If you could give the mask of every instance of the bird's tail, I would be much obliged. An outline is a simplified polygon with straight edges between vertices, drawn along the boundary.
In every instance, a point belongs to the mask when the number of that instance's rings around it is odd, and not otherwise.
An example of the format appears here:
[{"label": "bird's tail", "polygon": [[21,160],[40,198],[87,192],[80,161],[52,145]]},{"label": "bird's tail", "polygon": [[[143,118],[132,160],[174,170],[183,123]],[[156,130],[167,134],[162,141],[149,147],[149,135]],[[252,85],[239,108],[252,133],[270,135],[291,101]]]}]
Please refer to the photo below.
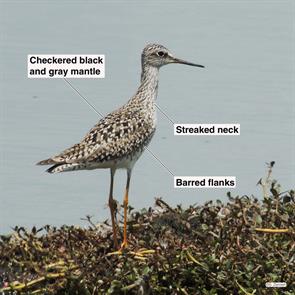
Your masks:
[{"label": "bird's tail", "polygon": [[52,166],[48,169],[47,168],[46,172],[51,173],[56,173],[72,171],[77,170],[83,169],[83,164],[75,163],[59,163]]},{"label": "bird's tail", "polygon": [[50,159],[43,160],[37,163],[37,165],[54,165],[47,169],[46,172],[51,173],[55,173],[71,171],[83,169],[85,169],[85,164],[81,163],[68,163],[62,162],[58,163],[54,160],[52,158],[48,158]]},{"label": "bird's tail", "polygon": [[37,163],[36,165],[52,165],[57,163],[51,158],[48,159],[44,160],[43,160]]}]

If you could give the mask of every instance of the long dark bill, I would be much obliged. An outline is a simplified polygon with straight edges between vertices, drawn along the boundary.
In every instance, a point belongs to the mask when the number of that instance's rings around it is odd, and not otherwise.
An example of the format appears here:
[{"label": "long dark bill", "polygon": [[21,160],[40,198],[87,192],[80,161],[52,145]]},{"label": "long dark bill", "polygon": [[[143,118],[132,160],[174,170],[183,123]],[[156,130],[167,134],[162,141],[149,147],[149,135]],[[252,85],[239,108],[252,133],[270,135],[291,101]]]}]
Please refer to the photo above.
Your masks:
[{"label": "long dark bill", "polygon": [[197,64],[189,62],[186,61],[178,58],[173,58],[173,62],[176,63],[188,65],[198,67],[204,68],[204,66],[202,65]]}]

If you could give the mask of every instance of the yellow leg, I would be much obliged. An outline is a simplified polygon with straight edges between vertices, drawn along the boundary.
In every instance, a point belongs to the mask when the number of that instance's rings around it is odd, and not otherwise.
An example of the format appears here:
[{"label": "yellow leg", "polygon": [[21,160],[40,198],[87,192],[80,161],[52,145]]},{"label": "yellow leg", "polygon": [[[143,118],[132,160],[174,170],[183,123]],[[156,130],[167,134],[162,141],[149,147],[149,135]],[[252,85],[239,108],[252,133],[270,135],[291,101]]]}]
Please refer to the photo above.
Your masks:
[{"label": "yellow leg", "polygon": [[123,243],[121,245],[121,249],[127,247],[128,244],[127,239],[127,217],[128,201],[128,192],[126,189],[124,200],[124,226],[123,239]]},{"label": "yellow leg", "polygon": [[[127,236],[127,221],[128,201],[129,187],[131,176],[131,169],[130,169],[128,170],[127,171],[127,180],[125,192],[124,201],[124,222],[123,241],[118,251],[112,252],[107,254],[107,256],[116,255],[120,256],[123,255],[123,251],[127,246],[128,245]],[[155,250],[141,249],[140,250],[136,252],[132,251],[128,251],[124,252],[126,254],[132,255],[136,259],[145,260],[148,258],[144,256],[149,256],[155,253]]]},{"label": "yellow leg", "polygon": [[127,239],[127,219],[128,201],[129,188],[131,175],[131,170],[128,169],[127,172],[127,180],[125,192],[124,201],[124,225],[123,238],[123,242],[121,245],[120,250],[122,250],[127,247],[128,244]]},{"label": "yellow leg", "polygon": [[112,200],[112,203],[110,205],[111,216],[112,226],[113,233],[114,245],[115,248],[118,248],[118,246],[117,233],[116,228],[115,217],[114,200]]},{"label": "yellow leg", "polygon": [[113,230],[114,246],[117,250],[118,248],[117,231],[116,227],[115,216],[116,212],[115,211],[115,202],[113,198],[113,187],[115,170],[111,169],[111,179],[110,188],[109,201],[109,205],[111,214],[112,230]]}]

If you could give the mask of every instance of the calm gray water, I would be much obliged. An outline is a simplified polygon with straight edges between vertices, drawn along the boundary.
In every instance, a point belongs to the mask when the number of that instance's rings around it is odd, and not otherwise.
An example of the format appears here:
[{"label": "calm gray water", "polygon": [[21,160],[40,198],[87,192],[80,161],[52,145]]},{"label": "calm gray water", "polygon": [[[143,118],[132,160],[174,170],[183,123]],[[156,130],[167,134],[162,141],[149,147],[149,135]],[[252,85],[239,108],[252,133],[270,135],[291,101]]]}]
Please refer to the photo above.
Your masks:
[{"label": "calm gray water", "polygon": [[[158,104],[177,123],[241,123],[241,137],[174,137],[173,125],[159,113],[159,123],[157,132],[150,146],[151,151],[176,175],[232,175],[237,177],[237,188],[230,190],[235,194],[254,194],[261,197],[260,189],[256,185],[259,178],[265,174],[265,162],[276,160],[274,175],[286,190],[294,186],[295,157],[294,84],[294,3],[286,1],[151,1],[147,3],[131,1],[86,2],[52,1],[0,1],[1,66],[0,161],[0,232],[8,232],[13,225],[38,226],[46,224],[84,224],[80,219],[87,214],[94,215],[94,220],[100,221],[110,216],[106,205],[109,185],[109,172],[105,170],[87,171],[50,175],[44,172],[44,167],[35,166],[36,162],[55,154],[79,141],[98,119],[97,114],[61,79],[28,79],[26,70],[27,55],[35,53],[84,54],[106,54],[106,79],[74,79],[70,82],[104,115],[124,103],[135,92],[140,76],[140,52],[148,42],[158,42],[166,46],[179,57],[205,65],[205,69],[174,65],[167,66],[161,70]],[[161,196],[171,204],[181,204],[201,203],[210,199],[226,199],[225,194],[228,189],[173,189],[173,178],[147,151],[135,166],[130,195],[130,203],[136,208],[153,205],[155,197]],[[122,201],[125,181],[125,171],[116,174],[115,197]]]}]

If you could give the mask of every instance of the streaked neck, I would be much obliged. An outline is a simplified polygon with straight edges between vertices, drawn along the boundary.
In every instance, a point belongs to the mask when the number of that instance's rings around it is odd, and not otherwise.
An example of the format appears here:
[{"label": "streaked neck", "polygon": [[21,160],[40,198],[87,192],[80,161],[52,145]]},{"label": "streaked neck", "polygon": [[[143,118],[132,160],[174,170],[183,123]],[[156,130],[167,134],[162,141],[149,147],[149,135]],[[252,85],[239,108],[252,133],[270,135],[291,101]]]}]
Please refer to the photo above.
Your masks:
[{"label": "streaked neck", "polygon": [[141,80],[141,84],[138,90],[138,94],[145,97],[141,98],[148,99],[155,99],[157,95],[158,86],[159,74],[159,70],[157,67],[153,67],[148,65],[143,65],[142,67]]}]

